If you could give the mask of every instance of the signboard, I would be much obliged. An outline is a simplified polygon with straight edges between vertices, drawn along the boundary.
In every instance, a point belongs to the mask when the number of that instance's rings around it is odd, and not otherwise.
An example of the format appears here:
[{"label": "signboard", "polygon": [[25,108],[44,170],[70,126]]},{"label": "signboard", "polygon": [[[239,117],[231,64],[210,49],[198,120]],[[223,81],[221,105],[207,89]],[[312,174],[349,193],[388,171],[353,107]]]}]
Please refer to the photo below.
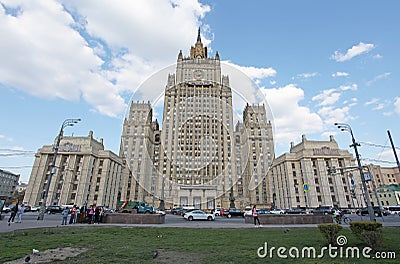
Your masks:
[{"label": "signboard", "polygon": [[371,181],[371,176],[369,172],[365,172],[364,174],[363,172],[364,177],[364,181],[367,182],[367,181]]},{"label": "signboard", "polygon": [[309,187],[308,183],[307,183],[303,184],[304,193],[305,192],[309,192]]}]

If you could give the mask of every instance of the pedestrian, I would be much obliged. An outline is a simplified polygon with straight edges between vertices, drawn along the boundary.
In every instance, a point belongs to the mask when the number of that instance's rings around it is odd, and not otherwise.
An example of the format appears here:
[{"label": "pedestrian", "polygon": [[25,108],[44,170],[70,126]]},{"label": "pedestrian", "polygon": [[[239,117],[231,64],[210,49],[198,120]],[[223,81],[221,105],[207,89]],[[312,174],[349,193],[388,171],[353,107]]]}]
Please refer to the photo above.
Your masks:
[{"label": "pedestrian", "polygon": [[69,209],[68,208],[64,208],[64,210],[62,212],[62,224],[60,225],[67,225],[68,216],[69,212]]},{"label": "pedestrian", "polygon": [[88,223],[91,224],[93,223],[94,213],[95,206],[93,205],[91,205],[88,213]]},{"label": "pedestrian", "polygon": [[100,223],[100,219],[101,207],[97,206],[96,207],[94,211],[94,220],[93,222],[98,224]]},{"label": "pedestrian", "polygon": [[17,213],[17,219],[16,223],[22,223],[22,216],[25,210],[25,208],[24,204],[21,204],[21,205],[18,210]]},{"label": "pedestrian", "polygon": [[[254,218],[254,223],[255,227],[263,227],[262,226],[262,224],[261,226],[260,221],[258,217],[258,212],[256,208],[256,205],[254,205],[252,210],[253,220]],[[257,222],[258,222],[258,226],[257,226]]]},{"label": "pedestrian", "polygon": [[76,205],[75,205],[71,208],[70,215],[70,219],[69,224],[75,224],[76,222]]},{"label": "pedestrian", "polygon": [[79,206],[76,205],[76,212],[75,221],[74,223],[78,222],[79,223],[80,223],[81,213]]},{"label": "pedestrian", "polygon": [[8,224],[9,226],[11,222],[14,223],[15,217],[18,211],[18,202],[11,210],[11,214],[9,219],[8,220]]}]

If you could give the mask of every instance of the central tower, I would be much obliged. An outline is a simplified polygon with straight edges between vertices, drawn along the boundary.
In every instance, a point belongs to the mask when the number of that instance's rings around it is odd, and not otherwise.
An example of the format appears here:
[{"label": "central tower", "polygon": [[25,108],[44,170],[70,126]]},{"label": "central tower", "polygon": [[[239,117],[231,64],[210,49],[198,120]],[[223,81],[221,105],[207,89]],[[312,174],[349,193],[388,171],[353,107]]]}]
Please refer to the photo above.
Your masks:
[{"label": "central tower", "polygon": [[203,209],[213,209],[220,206],[229,207],[230,193],[235,182],[235,166],[232,166],[234,151],[232,138],[234,133],[232,103],[232,93],[229,83],[229,77],[221,75],[221,66],[218,51],[214,58],[208,58],[207,49],[202,43],[199,29],[196,44],[190,48],[190,57],[184,57],[180,50],[175,74],[169,74],[165,92],[159,166],[159,172],[161,176],[161,199],[169,206],[178,205],[182,206],[191,205]]}]

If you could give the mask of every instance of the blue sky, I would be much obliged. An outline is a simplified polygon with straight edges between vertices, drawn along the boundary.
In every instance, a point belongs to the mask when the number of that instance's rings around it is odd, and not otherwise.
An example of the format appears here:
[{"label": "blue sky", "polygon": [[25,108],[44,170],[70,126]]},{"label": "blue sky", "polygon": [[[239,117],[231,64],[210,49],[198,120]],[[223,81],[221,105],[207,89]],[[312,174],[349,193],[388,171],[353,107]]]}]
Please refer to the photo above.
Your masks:
[{"label": "blue sky", "polygon": [[[263,95],[271,110],[275,131],[276,156],[289,151],[290,142],[299,143],[303,133],[311,140],[329,140],[329,135],[334,135],[341,148],[350,150],[350,136],[334,127],[333,122],[342,122],[350,124],[357,139],[361,144],[360,152],[364,163],[376,163],[380,159],[383,166],[396,166],[387,134],[389,129],[396,145],[400,144],[399,46],[400,2],[395,0],[383,1],[227,1],[163,0],[123,1],[89,0],[85,1],[23,0],[0,0],[0,168],[21,174],[21,181],[28,181],[37,149],[54,141],[63,120],[67,118],[81,118],[82,122],[65,130],[65,134],[85,136],[92,130],[96,139],[104,138],[105,149],[118,153],[124,115],[130,100],[150,76],[168,67],[172,69],[180,49],[188,57],[190,47],[196,42],[197,28],[201,28],[202,40],[209,48],[212,58],[217,50],[224,64],[243,72],[257,84],[257,90],[250,92]],[[252,104],[253,98],[250,93],[245,99]],[[231,87],[239,91],[240,87]]]}]

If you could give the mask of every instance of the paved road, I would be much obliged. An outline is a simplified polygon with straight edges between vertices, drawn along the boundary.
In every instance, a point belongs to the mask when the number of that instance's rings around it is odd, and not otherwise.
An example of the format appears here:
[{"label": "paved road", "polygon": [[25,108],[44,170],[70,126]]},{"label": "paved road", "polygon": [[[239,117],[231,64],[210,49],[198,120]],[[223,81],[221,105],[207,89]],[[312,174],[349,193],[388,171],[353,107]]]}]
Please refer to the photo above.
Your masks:
[{"label": "paved road", "polygon": [[[99,224],[99,225],[131,227],[135,226],[160,227],[198,228],[233,228],[231,229],[240,228],[254,228],[253,224],[246,224],[243,218],[240,217],[228,219],[224,217],[217,216],[215,221],[186,221],[183,217],[174,215],[166,215],[166,224],[148,224],[144,225],[136,224]],[[9,232],[16,230],[20,230],[34,228],[56,227],[65,228],[72,225],[61,226],[61,214],[45,215],[44,221],[36,221],[38,213],[28,212],[23,215],[23,219],[22,223],[12,223],[9,227],[7,221],[10,214],[3,214],[2,219],[0,222],[0,233]],[[400,215],[392,215],[384,217],[384,219],[378,216],[377,221],[383,223],[383,226],[391,226],[400,227]],[[308,225],[264,225],[265,228],[283,228],[306,227],[316,227],[316,224],[310,224]],[[369,221],[369,217],[367,216],[362,217],[355,215],[347,215],[354,221]],[[73,226],[88,226],[88,224],[76,224]]]}]

